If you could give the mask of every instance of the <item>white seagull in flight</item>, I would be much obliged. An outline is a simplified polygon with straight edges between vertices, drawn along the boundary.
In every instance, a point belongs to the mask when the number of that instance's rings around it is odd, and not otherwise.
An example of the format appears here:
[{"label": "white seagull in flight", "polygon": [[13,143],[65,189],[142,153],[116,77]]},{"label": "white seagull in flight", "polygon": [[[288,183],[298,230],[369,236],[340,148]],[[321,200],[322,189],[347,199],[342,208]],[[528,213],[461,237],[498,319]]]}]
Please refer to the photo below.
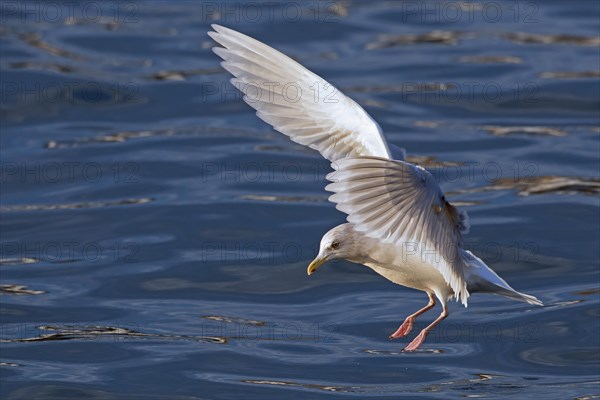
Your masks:
[{"label": "white seagull in flight", "polygon": [[420,332],[404,350],[413,352],[424,342],[429,332],[448,315],[447,303],[453,297],[465,306],[471,293],[494,293],[535,305],[543,305],[537,298],[516,291],[475,255],[463,248],[463,235],[468,229],[468,216],[449,203],[431,174],[421,167],[404,161],[403,151],[387,143],[379,126],[360,105],[337,90],[323,79],[282,53],[242,33],[217,25],[212,25],[213,30],[207,34],[222,46],[212,50],[225,61],[220,64],[235,77],[230,80],[244,95],[244,100],[257,111],[258,117],[294,141],[314,149],[331,162],[334,171],[326,177],[332,182],[325,189],[335,193],[328,199],[347,215],[347,223],[334,227],[322,237],[318,255],[308,268],[309,276],[328,260],[343,259],[365,265],[394,283],[426,292],[429,300],[426,306],[410,315],[389,338],[394,339],[408,335],[417,317],[434,307],[436,297],[442,305],[442,312],[434,321]]}]

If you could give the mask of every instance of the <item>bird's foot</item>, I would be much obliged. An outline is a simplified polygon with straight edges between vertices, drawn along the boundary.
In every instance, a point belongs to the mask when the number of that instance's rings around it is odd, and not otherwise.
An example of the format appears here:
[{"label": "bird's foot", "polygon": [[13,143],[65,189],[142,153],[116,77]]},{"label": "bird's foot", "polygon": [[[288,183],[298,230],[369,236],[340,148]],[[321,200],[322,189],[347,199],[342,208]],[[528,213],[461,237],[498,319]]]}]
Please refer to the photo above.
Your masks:
[{"label": "bird's foot", "polygon": [[413,322],[414,324],[415,318],[413,317],[407,317],[403,323],[400,326],[393,334],[389,336],[390,341],[391,340],[403,337],[409,334],[413,327]]},{"label": "bird's foot", "polygon": [[419,348],[424,342],[427,336],[428,332],[428,331],[424,329],[419,334],[409,345],[405,347],[402,351],[407,351],[411,352]]}]

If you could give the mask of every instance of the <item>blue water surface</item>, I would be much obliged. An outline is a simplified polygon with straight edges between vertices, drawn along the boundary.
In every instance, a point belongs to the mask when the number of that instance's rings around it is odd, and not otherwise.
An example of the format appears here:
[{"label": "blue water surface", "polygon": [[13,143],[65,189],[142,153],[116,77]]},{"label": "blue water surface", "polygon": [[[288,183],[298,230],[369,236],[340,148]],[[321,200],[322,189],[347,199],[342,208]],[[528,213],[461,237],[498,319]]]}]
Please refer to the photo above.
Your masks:
[{"label": "blue water surface", "polygon": [[[452,2],[311,0],[304,2],[178,1],[98,2],[1,2],[1,164],[0,366],[2,399],[221,399],[422,398],[585,399],[600,395],[600,276],[599,272],[600,176],[600,7],[597,1],[506,1]],[[419,352],[401,353],[409,339],[387,340],[405,316],[425,305],[425,294],[394,285],[364,267],[339,260],[323,267],[309,279],[305,268],[316,253],[321,235],[345,219],[328,200],[323,184],[330,165],[317,153],[293,143],[260,121],[232,88],[206,33],[215,22],[249,34],[285,52],[332,83],[363,106],[380,123],[389,141],[408,150],[409,159],[430,169],[452,201],[469,212],[472,225],[466,244],[518,290],[537,296],[546,306],[536,307],[495,296],[473,295],[467,308],[451,303],[449,318],[433,332]],[[433,312],[418,319],[415,330],[426,326],[435,316]]]}]

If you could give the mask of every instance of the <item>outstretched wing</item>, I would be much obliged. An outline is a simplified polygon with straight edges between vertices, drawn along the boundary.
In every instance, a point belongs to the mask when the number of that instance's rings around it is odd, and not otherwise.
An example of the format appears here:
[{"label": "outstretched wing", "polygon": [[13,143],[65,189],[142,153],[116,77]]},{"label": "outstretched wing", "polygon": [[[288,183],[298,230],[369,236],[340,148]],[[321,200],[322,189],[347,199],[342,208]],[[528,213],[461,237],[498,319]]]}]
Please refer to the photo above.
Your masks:
[{"label": "outstretched wing", "polygon": [[358,230],[370,237],[401,246],[412,244],[414,253],[419,255],[436,267],[464,305],[469,296],[464,275],[465,263],[461,256],[462,234],[468,227],[467,216],[448,203],[432,175],[424,169],[406,162],[373,157],[344,158],[331,164],[335,171],[328,175],[327,179],[333,182],[327,186],[326,190],[334,192],[330,199],[338,209],[348,214],[347,220]]},{"label": "outstretched wing", "polygon": [[212,50],[225,61],[220,64],[235,77],[230,81],[244,93],[244,100],[257,111],[257,116],[296,142],[317,150],[328,160],[333,161],[350,156],[375,156],[391,159],[391,154],[385,139],[379,126],[360,105],[344,95],[327,82],[284,54],[250,37],[230,29],[217,25],[211,25],[215,31],[207,33],[223,47],[216,47]]}]

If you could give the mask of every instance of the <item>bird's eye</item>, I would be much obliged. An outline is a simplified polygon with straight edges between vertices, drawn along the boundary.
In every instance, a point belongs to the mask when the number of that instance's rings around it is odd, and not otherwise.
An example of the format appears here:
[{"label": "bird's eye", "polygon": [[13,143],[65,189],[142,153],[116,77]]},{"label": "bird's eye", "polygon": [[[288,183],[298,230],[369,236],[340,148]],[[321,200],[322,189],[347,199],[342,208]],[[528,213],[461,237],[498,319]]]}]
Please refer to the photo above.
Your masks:
[{"label": "bird's eye", "polygon": [[332,242],[331,244],[331,248],[335,250],[336,250],[340,247],[340,243],[338,242]]}]

